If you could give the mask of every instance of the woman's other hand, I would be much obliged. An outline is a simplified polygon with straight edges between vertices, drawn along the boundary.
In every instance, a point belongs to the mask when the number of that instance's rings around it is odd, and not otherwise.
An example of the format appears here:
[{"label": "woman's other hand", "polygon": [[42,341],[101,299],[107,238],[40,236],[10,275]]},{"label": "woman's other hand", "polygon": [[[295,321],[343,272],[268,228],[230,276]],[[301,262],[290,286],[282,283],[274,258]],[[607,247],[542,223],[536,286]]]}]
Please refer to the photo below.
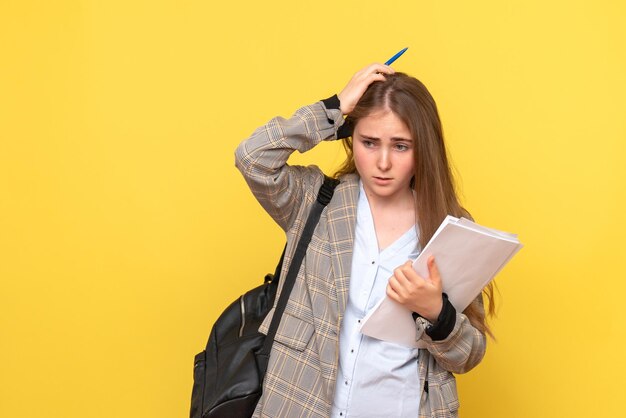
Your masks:
[{"label": "woman's other hand", "polygon": [[431,322],[435,323],[443,307],[442,290],[441,278],[433,256],[429,256],[428,260],[429,278],[419,276],[412,266],[412,262],[408,261],[404,264],[394,270],[394,274],[389,280],[387,288],[387,295],[393,300],[401,304],[412,311],[417,313]]},{"label": "woman's other hand", "polygon": [[394,70],[388,66],[380,64],[372,64],[367,67],[359,71],[355,74],[344,88],[338,95],[340,103],[340,109],[344,115],[349,114],[354,108],[370,84],[376,81],[385,81],[384,74],[393,74]]}]

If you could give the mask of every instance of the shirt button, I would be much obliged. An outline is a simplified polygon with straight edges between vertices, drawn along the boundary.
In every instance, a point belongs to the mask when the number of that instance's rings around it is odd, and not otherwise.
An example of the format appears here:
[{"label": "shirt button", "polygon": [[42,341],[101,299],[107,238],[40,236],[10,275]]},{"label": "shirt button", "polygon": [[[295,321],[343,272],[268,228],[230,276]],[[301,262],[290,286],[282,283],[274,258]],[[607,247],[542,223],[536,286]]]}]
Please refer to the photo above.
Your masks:
[{"label": "shirt button", "polygon": [[359,320],[357,320],[358,323],[362,323],[361,322],[360,318]]},{"label": "shirt button", "polygon": [[354,353],[354,349],[351,349],[351,353]]},{"label": "shirt button", "polygon": [[341,413],[338,415],[343,416],[343,412],[339,412]]},{"label": "shirt button", "polygon": [[346,385],[348,385],[348,381],[346,379],[345,384]]},{"label": "shirt button", "polygon": [[375,261],[372,261],[371,263],[372,265],[375,264]]}]

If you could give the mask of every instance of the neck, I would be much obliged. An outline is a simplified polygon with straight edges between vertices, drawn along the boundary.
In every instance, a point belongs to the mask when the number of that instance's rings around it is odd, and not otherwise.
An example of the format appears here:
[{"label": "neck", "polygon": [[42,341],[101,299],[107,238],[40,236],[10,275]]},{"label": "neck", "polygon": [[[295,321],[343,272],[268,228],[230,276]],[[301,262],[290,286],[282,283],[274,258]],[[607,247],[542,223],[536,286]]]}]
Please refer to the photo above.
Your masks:
[{"label": "neck", "polygon": [[375,196],[366,192],[375,228],[379,251],[381,251],[386,248],[415,225],[416,221],[415,212],[415,201],[411,190],[407,188],[407,193],[403,193],[392,198],[382,198],[379,196]]},{"label": "neck", "polygon": [[411,189],[407,189],[405,193],[400,194],[388,197],[383,197],[377,196],[365,190],[371,210],[376,212],[383,211],[413,210],[415,207],[415,201],[413,192]]}]

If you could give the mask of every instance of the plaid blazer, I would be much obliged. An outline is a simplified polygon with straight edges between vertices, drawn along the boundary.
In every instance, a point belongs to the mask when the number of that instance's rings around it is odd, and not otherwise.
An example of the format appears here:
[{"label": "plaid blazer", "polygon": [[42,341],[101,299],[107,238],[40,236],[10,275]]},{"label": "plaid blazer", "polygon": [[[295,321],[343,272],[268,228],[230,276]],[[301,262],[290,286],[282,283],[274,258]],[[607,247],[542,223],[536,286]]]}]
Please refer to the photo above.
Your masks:
[{"label": "plaid blazer", "polygon": [[[339,329],[347,303],[359,186],[358,174],[342,176],[331,201],[324,210],[313,236],[277,332],[263,386],[263,394],[255,411],[254,417],[329,417],[338,367]],[[275,118],[255,131],[250,138],[241,143],[236,151],[236,164],[258,201],[287,234],[287,248],[282,274],[283,278],[292,259],[296,244],[325,175],[316,167],[289,166],[286,161],[295,150],[305,152],[324,140],[336,139],[336,133],[343,120],[340,110],[326,108],[322,101],[300,109],[289,119]],[[485,352],[486,337],[473,327],[465,315],[458,313],[455,328],[446,340],[433,341],[424,333],[419,321],[415,324],[421,337],[418,365],[421,389],[420,417],[456,417],[459,405],[454,374],[466,372],[479,363]],[[272,310],[260,328],[266,333],[272,316]]]}]

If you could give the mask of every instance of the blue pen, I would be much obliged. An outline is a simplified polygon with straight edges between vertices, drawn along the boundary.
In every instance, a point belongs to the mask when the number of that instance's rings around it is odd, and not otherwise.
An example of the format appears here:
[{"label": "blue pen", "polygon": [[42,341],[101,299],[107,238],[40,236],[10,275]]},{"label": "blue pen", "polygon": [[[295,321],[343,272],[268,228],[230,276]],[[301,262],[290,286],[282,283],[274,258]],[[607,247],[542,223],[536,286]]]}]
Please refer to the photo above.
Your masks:
[{"label": "blue pen", "polygon": [[407,47],[403,49],[390,58],[389,60],[384,63],[384,65],[390,65],[400,57],[408,48],[409,47]]}]

